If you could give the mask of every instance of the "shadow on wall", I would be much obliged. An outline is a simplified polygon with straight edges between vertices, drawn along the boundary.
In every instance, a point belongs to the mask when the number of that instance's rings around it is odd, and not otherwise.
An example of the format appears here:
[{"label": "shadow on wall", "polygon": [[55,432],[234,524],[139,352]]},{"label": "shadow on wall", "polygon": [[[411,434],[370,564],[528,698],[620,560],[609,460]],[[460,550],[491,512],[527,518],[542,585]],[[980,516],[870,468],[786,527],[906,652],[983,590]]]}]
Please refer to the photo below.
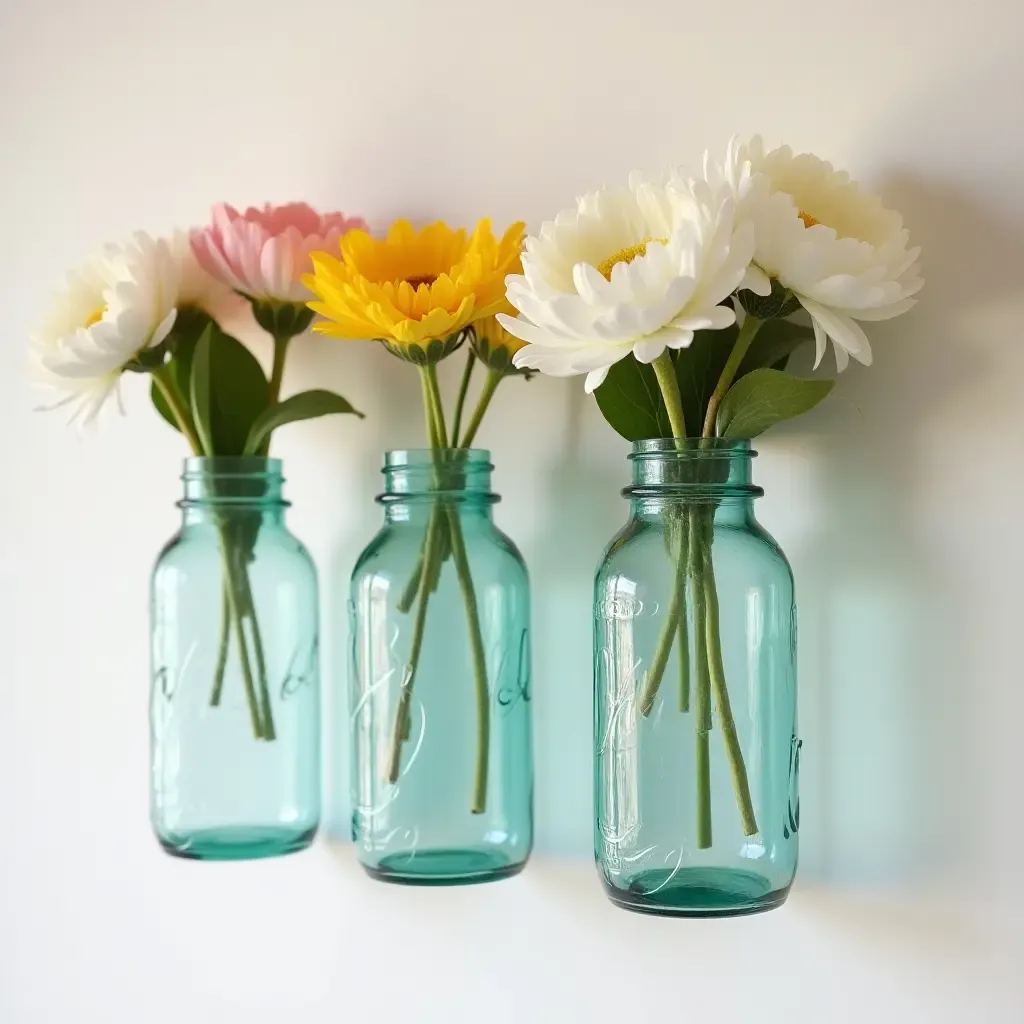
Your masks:
[{"label": "shadow on wall", "polygon": [[[599,417],[594,399],[584,393],[582,377],[562,382],[567,413],[564,441],[546,471],[544,531],[527,553],[534,598],[534,718],[537,782],[535,795],[538,849],[542,853],[589,860],[593,859],[593,760],[592,743],[593,721],[593,580],[603,550],[627,518],[627,506],[618,492],[628,483],[627,445]],[[590,457],[583,438],[602,437],[604,450],[615,455],[606,461]]]},{"label": "shadow on wall", "polygon": [[[923,247],[926,285],[921,304],[904,320],[870,326],[876,365],[868,371],[856,367],[841,379],[835,400],[818,415],[816,537],[786,545],[796,569],[800,622],[805,798],[804,865],[808,876],[826,883],[899,883],[934,880],[966,872],[976,852],[968,846],[982,821],[975,795],[986,783],[978,767],[985,762],[983,724],[972,710],[972,696],[999,682],[978,678],[971,649],[984,608],[975,604],[965,578],[981,521],[970,496],[984,493],[985,474],[1016,446],[1012,390],[1023,369],[1019,346],[1010,354],[999,337],[982,338],[985,308],[1020,299],[1020,267],[1024,265],[1024,230],[951,181],[929,180],[901,170],[884,177],[878,189],[888,205],[902,211],[915,242]],[[957,134],[942,103],[933,104],[944,113],[943,137]],[[976,453],[983,435],[986,453]]]},{"label": "shadow on wall", "polygon": [[[905,319],[870,326],[876,361],[870,370],[854,365],[840,380],[835,397],[810,419],[772,433],[762,449],[797,445],[810,475],[813,533],[780,538],[795,567],[800,611],[801,732],[806,741],[802,780],[804,795],[803,878],[820,884],[897,886],[940,879],[967,869],[980,812],[970,795],[978,789],[983,726],[969,709],[972,680],[971,629],[980,612],[963,586],[962,567],[948,543],[951,518],[967,513],[966,530],[977,529],[969,503],[950,509],[943,481],[968,469],[946,461],[968,446],[972,410],[987,409],[986,433],[1014,435],[1008,421],[1013,383],[997,336],[981,342],[971,330],[980,309],[1019,294],[1019,268],[1024,265],[1024,234],[957,185],[896,171],[876,185],[887,204],[900,210],[924,253],[927,284],[922,303]],[[596,560],[625,517],[618,493],[626,481],[625,448],[610,458],[587,459],[580,426],[614,440],[580,388],[573,388],[568,439],[549,470],[547,531],[529,555],[535,583],[536,675],[545,685],[536,689],[538,839],[541,852],[589,860],[592,855],[591,780],[591,587]],[[794,497],[769,489],[767,503],[792,504]],[[961,432],[963,444],[948,443]]]}]

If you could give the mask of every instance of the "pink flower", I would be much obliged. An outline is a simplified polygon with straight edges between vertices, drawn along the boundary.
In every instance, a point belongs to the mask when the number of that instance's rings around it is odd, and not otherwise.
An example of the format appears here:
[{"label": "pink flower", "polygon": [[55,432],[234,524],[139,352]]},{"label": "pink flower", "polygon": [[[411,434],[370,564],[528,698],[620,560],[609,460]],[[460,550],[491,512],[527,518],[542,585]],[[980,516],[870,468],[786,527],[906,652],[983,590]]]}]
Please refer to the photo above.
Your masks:
[{"label": "pink flower", "polygon": [[346,218],[340,213],[319,214],[306,203],[294,203],[278,206],[267,204],[261,209],[251,207],[242,213],[224,202],[213,207],[211,225],[191,232],[191,247],[198,261],[207,272],[232,289],[254,299],[296,303],[304,303],[310,294],[301,281],[301,276],[312,269],[311,253],[320,250],[336,251],[342,234],[354,229],[368,230],[362,218]]}]

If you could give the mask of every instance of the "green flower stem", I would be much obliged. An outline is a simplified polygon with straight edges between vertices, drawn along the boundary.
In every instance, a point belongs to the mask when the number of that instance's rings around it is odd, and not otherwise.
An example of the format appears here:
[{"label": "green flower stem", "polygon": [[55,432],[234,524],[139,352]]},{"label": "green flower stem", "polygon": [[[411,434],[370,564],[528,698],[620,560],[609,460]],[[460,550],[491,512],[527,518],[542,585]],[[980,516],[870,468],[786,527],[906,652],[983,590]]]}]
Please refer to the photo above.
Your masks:
[{"label": "green flower stem", "polygon": [[453,559],[463,595],[469,630],[477,703],[477,746],[471,809],[474,814],[484,813],[486,807],[488,779],[489,741],[490,736],[489,707],[490,698],[485,653],[474,586],[457,508],[449,506],[447,510]]},{"label": "green flower stem", "polygon": [[714,437],[718,409],[732,385],[743,359],[763,322],[754,316],[748,315],[738,333],[736,340],[709,402],[701,436],[707,438]]},{"label": "green flower stem", "polygon": [[677,585],[673,590],[657,645],[649,667],[641,693],[639,706],[641,714],[646,718],[650,714],[661,683],[682,613],[682,597]]},{"label": "green flower stem", "polygon": [[[431,531],[435,529],[436,510],[432,509],[421,552],[413,571],[397,603],[397,608],[400,613],[407,614],[411,609],[419,593],[421,578],[423,573],[427,543]],[[422,398],[428,444],[432,447],[436,446],[437,431],[433,416],[430,387],[425,368],[421,368],[420,377]]]},{"label": "green flower stem", "polygon": [[690,676],[688,630],[687,619],[686,615],[680,615],[677,628],[677,654],[679,678],[678,683],[678,705],[680,713],[688,713],[690,709]]},{"label": "green flower stem", "polygon": [[685,439],[687,434],[681,398],[675,368],[667,349],[652,364],[666,408],[668,415],[670,426],[676,439]]},{"label": "green flower stem", "polygon": [[[654,655],[647,673],[640,699],[640,712],[645,717],[649,716],[662,681],[673,643],[681,629],[686,631],[686,549],[681,543],[677,551],[673,591]],[[682,443],[686,436],[685,421],[675,368],[667,349],[652,364],[666,408],[674,438]],[[680,658],[680,700],[684,685],[688,691],[688,658]],[[682,520],[678,525],[680,537],[686,535]],[[680,655],[685,646],[681,642]],[[685,510],[680,516],[685,521]]]},{"label": "green flower stem", "polygon": [[286,335],[274,336],[272,368],[268,392],[268,404],[271,408],[279,403],[283,376],[287,354],[292,335]]},{"label": "green flower stem", "polygon": [[680,713],[688,713],[690,709],[690,665],[687,616],[685,606],[685,598],[687,583],[687,567],[689,539],[688,517],[684,514],[680,522],[676,563],[676,588],[682,602],[677,624],[678,704]]},{"label": "green flower stem", "polygon": [[175,420],[180,431],[188,442],[194,454],[198,456],[211,453],[204,453],[201,443],[191,423],[191,419],[181,395],[168,369],[164,366],[152,372],[153,379],[165,400]]},{"label": "green flower stem", "polygon": [[[224,600],[222,605],[232,622],[239,648],[240,660],[254,737],[258,739],[275,739],[270,707],[263,648],[254,609],[248,575],[243,562],[236,573],[228,527],[221,523],[218,528],[224,576],[223,583]],[[153,371],[152,376],[172,413],[181,432],[196,455],[213,455],[205,451],[193,427],[182,395],[166,366]],[[222,624],[220,646],[215,669],[211,705],[216,706],[220,703],[227,657],[229,627],[226,621]],[[244,620],[248,613],[251,621],[261,688],[263,694],[265,711],[261,713],[245,637]]]},{"label": "green flower stem", "polygon": [[[226,528],[222,524],[219,529],[221,543],[220,547],[224,572],[221,635],[211,700],[212,707],[219,705],[222,694],[230,628],[234,626],[240,649],[240,658],[254,736],[259,740],[264,737],[245,641],[237,586]],[[153,378],[165,400],[182,434],[188,442],[194,454],[198,456],[206,454],[194,429],[183,398],[172,376],[165,366],[152,371]]]},{"label": "green flower stem", "polygon": [[704,514],[700,509],[690,509],[689,551],[690,573],[693,580],[694,658],[694,676],[695,775],[697,794],[697,845],[701,850],[712,846],[712,820],[711,807],[709,734],[712,727],[710,669],[708,661],[708,649],[704,640],[707,630],[706,588],[702,585],[701,570],[703,563],[701,518]]},{"label": "green flower stem", "polygon": [[459,446],[459,436],[463,412],[470,382],[476,363],[476,356],[472,347],[467,345],[467,360],[461,381],[454,413],[452,432],[452,443],[454,448]]},{"label": "green flower stem", "polygon": [[485,383],[481,391],[476,407],[462,439],[457,446],[463,449],[469,448],[474,439],[492,398],[503,377],[503,373],[489,368]]},{"label": "green flower stem", "polygon": [[[476,597],[458,511],[454,506],[445,503],[444,512],[447,517],[448,537],[466,611],[474,673],[478,716],[477,749],[471,809],[472,813],[483,813],[486,807],[489,749],[489,691],[485,653]],[[441,443],[432,447],[438,479],[441,475],[441,449],[447,448],[443,414],[434,366],[426,366],[425,371],[429,400],[432,407],[432,419],[436,430],[435,439]],[[429,583],[433,567],[426,559],[422,578]],[[467,429],[467,437],[471,440],[474,427],[472,422]],[[421,600],[425,600],[427,592],[421,585]]]},{"label": "green flower stem", "polygon": [[[701,581],[694,591],[699,591],[706,610],[704,629],[696,628],[695,647],[705,649],[711,686],[718,711],[723,739],[744,834],[751,835],[758,831],[750,793],[747,773],[732,713],[725,674],[720,633],[719,603],[712,556],[714,509],[705,524],[692,524],[695,531],[700,527],[707,536],[697,542],[697,559],[690,567]],[[748,315],[741,328],[709,402],[702,433],[704,439],[714,438],[718,410],[735,378],[743,359],[763,322],[759,318]]]},{"label": "green flower stem", "polygon": [[[449,445],[437,375],[436,364],[429,364],[422,368],[423,378],[425,382],[425,399],[428,403],[429,415],[433,423],[433,437],[436,442],[432,447],[443,449],[447,449]],[[436,458],[434,465],[438,465]]]},{"label": "green flower stem", "polygon": [[417,562],[404,590],[397,603],[397,610],[403,614],[407,614],[411,609],[418,595],[424,566],[427,537],[434,521],[434,514],[432,510],[428,531],[424,537],[424,544]]},{"label": "green flower stem", "polygon": [[[409,656],[401,688],[393,729],[388,768],[388,781],[393,784],[397,782],[400,774],[402,745],[409,736],[411,721],[411,702],[416,673],[423,640],[429,596],[429,585],[426,573],[421,573],[420,591]],[[425,541],[424,560],[428,565],[435,556],[440,517],[432,514]]]},{"label": "green flower stem", "polygon": [[266,738],[261,720],[259,704],[253,680],[253,675],[248,653],[243,621],[244,617],[240,590],[234,570],[232,557],[229,549],[225,531],[221,530],[221,550],[225,576],[224,589],[228,600],[231,621],[235,632],[243,678],[243,682],[250,714],[251,724],[254,737],[258,740]]},{"label": "green flower stem", "polygon": [[729,764],[744,835],[755,835],[758,830],[744,760],[736,729],[727,688],[721,646],[719,615],[719,604],[710,547],[703,550],[704,570],[703,576],[704,600],[706,611],[706,647],[711,687],[718,712],[721,732]]},{"label": "green flower stem", "polygon": [[[466,449],[471,445],[495,391],[504,376],[500,371],[490,370],[476,407],[466,430],[465,436],[459,441],[459,430],[469,383],[476,360],[475,354],[470,351],[461,383],[455,411],[451,441],[453,447]],[[403,615],[410,611],[419,591],[420,579],[424,566],[424,557],[422,552],[397,604],[397,608]],[[440,397],[435,373],[432,380],[425,371],[423,375],[424,399],[429,410],[428,417],[434,425],[432,436],[444,436],[442,416],[440,432],[436,428],[434,406],[440,409]],[[437,568],[448,555],[443,555],[436,563]],[[436,590],[436,579],[430,588]],[[438,446],[443,448],[448,446],[439,442]],[[442,536],[441,541],[443,552],[444,540]]]},{"label": "green flower stem", "polygon": [[240,584],[243,589],[245,610],[249,620],[253,647],[256,663],[260,698],[262,705],[262,718],[263,738],[268,741],[276,740],[276,736],[263,643],[247,568],[243,560],[239,567]]},{"label": "green flower stem", "polygon": [[[413,636],[395,720],[389,761],[388,780],[393,783],[398,780],[402,743],[410,736],[411,724],[410,712],[413,687],[420,657],[429,595],[435,590],[440,567],[441,534],[445,520],[440,508],[436,503],[431,509],[421,554],[413,573],[397,605],[400,612],[407,613],[418,598],[417,612],[413,627]],[[420,377],[427,441],[434,455],[435,483],[439,484],[438,461],[436,455],[439,448],[439,431],[444,429],[443,416],[439,418],[440,402],[435,372],[432,379],[427,367],[421,367]],[[435,392],[439,400],[435,404]]]},{"label": "green flower stem", "polygon": [[[447,447],[440,445],[439,438],[444,428],[443,417],[439,425],[435,415],[434,392],[437,388],[436,371],[432,382],[426,366],[420,368],[421,389],[428,445],[432,448]],[[406,614],[410,611],[421,589],[421,579],[424,571],[427,540],[431,531],[438,528],[439,511],[432,507],[430,519],[421,552],[413,571],[396,605],[399,612]],[[435,589],[436,583],[428,589]]]}]

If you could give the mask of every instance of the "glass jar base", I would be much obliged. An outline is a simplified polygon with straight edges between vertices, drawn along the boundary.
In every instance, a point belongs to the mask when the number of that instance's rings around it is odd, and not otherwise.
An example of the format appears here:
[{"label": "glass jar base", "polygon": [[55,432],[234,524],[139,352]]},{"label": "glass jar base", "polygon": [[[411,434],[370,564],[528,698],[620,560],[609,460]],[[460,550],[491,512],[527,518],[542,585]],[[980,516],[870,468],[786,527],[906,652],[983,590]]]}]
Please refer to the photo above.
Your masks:
[{"label": "glass jar base", "polygon": [[316,828],[299,831],[287,828],[235,826],[216,829],[206,829],[157,837],[164,851],[172,856],[190,860],[219,861],[250,860],[281,856],[301,851],[311,844],[316,833]]},{"label": "glass jar base", "polygon": [[522,871],[526,861],[511,862],[500,852],[483,849],[441,849],[392,854],[384,857],[375,865],[362,864],[367,873],[375,880],[399,884],[429,886],[450,886],[486,883],[512,877]]},{"label": "glass jar base", "polygon": [[610,900],[618,906],[631,911],[661,916],[692,917],[726,917],[747,915],[767,911],[781,906],[788,897],[790,884],[775,890],[767,878],[752,872],[726,868],[696,867],[677,870],[659,869],[641,872],[629,880],[628,888],[618,888],[603,879],[605,889]]}]

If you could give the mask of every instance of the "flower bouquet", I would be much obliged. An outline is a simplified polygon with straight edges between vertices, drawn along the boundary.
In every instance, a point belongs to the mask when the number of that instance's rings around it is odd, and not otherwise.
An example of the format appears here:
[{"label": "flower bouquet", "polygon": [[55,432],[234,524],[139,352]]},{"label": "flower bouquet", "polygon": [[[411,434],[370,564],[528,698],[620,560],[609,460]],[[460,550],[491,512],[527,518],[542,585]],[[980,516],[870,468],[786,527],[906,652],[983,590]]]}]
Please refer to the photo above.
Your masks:
[{"label": "flower bouquet", "polygon": [[[525,704],[493,725],[493,711],[511,673],[526,671],[524,637],[528,610],[525,571],[511,543],[492,527],[487,453],[471,447],[500,381],[517,373],[511,358],[522,344],[494,322],[496,312],[509,309],[504,298],[506,274],[518,269],[523,224],[512,225],[499,240],[483,220],[470,235],[437,222],[418,231],[400,220],[379,240],[357,230],[342,238],[339,255],[316,253],[306,283],[318,298],[309,306],[325,318],[312,329],[339,338],[380,341],[390,354],[418,368],[428,451],[386,453],[385,528],[363,554],[353,576],[353,733],[355,836],[364,866],[378,877],[403,881],[481,880],[519,870],[529,849],[529,725]],[[462,347],[467,355],[451,418],[446,415],[436,367]],[[472,413],[467,415],[467,400],[478,363],[485,373]],[[503,763],[496,784],[489,770],[492,755]],[[456,587],[462,614],[450,614]],[[473,721],[463,713],[472,690]],[[466,802],[451,790],[466,786]],[[522,824],[509,831],[509,818]]]},{"label": "flower bouquet", "polygon": [[[860,322],[890,319],[910,309],[923,282],[901,218],[825,161],[784,148],[769,151],[756,139],[730,144],[724,164],[705,157],[703,176],[690,180],[677,171],[657,180],[634,174],[627,188],[607,188],[582,198],[526,241],[522,275],[509,278],[508,299],[520,315],[498,315],[504,328],[527,344],[514,355],[514,364],[557,376],[583,374],[609,424],[634,444],[634,519],[610,547],[598,576],[599,602],[595,608],[596,682],[599,757],[611,763],[598,777],[599,858],[614,898],[640,909],[666,913],[734,912],[773,904],[789,885],[796,856],[752,889],[709,874],[713,841],[712,785],[718,762],[731,781],[736,814],[728,829],[729,858],[744,866],[780,854],[771,841],[782,820],[791,743],[796,744],[795,703],[771,710],[773,698],[795,682],[792,649],[791,578],[774,541],[761,569],[742,579],[728,548],[740,531],[765,540],[750,513],[734,514],[729,508],[759,491],[749,481],[750,438],[819,404],[834,381],[796,377],[785,368],[792,351],[813,337],[819,366],[831,338],[838,372],[853,358],[870,365],[872,352]],[[692,762],[679,764],[657,730],[675,728],[669,704],[658,702],[670,659],[676,663],[675,715],[692,714]],[[673,811],[654,791],[667,783],[666,768],[692,775],[693,798],[672,791]],[[644,629],[644,603],[657,610],[659,633],[647,651],[635,649]],[[667,576],[646,547],[652,529],[660,535]],[[792,725],[770,750],[760,741],[788,717]],[[723,570],[738,580],[725,602],[716,578]],[[723,620],[735,632],[735,653],[723,649]],[[643,875],[660,854],[673,869]],[[687,875],[683,868],[692,859],[704,874]],[[712,732],[721,736],[720,754],[711,753]]]},{"label": "flower bouquet", "polygon": [[[232,764],[223,744],[235,741],[234,715],[216,723],[205,710],[243,703],[252,737],[270,744],[283,735],[275,718],[299,657],[311,692],[315,691],[316,588],[309,558],[283,526],[280,463],[268,457],[273,433],[288,423],[333,413],[360,414],[340,395],[321,389],[280,396],[289,345],[312,320],[300,276],[311,266],[309,254],[363,223],[335,214],[322,216],[303,203],[238,212],[226,204],[216,207],[209,227],[158,241],[140,232],[127,245],[107,247],[69,278],[68,287],[31,346],[40,383],[57,396],[50,406],[70,406],[72,418],[90,424],[111,397],[120,404],[120,382],[125,373],[148,374],[153,407],[185,438],[193,457],[185,461],[184,527],[160,557],[153,579],[152,603],[154,823],[166,848],[188,856],[231,857],[281,852],[275,836],[259,838],[279,809],[247,805],[239,796],[239,785],[259,786],[256,768],[249,783],[240,780],[245,758]],[[223,328],[216,315],[240,301],[232,293],[248,301],[258,322],[274,341],[269,377],[249,349]],[[272,756],[287,772],[296,738],[294,714],[286,708],[285,749]],[[225,680],[235,673],[241,682],[227,700]],[[317,701],[311,697],[303,722],[316,721]],[[274,788],[263,774],[264,793]],[[262,614],[256,591],[263,587]],[[237,832],[225,835],[227,820]]]}]

